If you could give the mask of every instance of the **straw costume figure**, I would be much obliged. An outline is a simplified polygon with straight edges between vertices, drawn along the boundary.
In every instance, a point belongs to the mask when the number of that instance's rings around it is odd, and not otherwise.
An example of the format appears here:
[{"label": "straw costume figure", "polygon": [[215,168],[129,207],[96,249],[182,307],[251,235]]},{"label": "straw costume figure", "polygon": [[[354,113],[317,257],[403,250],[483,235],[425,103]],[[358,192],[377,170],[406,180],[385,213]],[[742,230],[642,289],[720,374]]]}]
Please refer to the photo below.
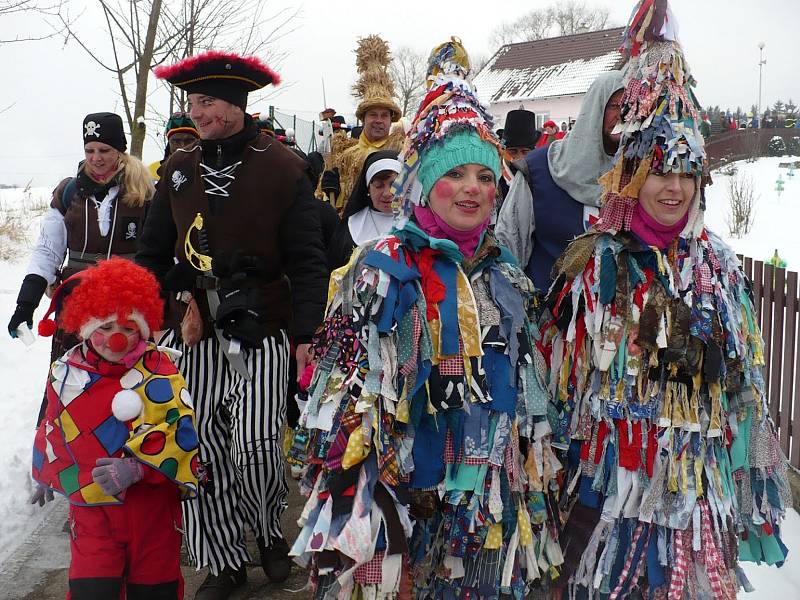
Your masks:
[{"label": "straw costume figure", "polygon": [[[359,101],[356,111],[357,118],[365,123],[364,129],[359,136],[357,144],[350,146],[339,141],[333,148],[317,191],[317,197],[324,198],[326,194],[332,195],[332,203],[340,214],[353,189],[366,157],[377,150],[401,150],[404,134],[401,125],[393,126],[401,117],[401,110],[395,101],[394,85],[388,69],[391,59],[388,44],[376,34],[359,40],[356,52],[356,65],[359,76],[353,87],[353,94]],[[380,129],[371,130],[370,125],[373,114],[382,112],[387,120]]]}]

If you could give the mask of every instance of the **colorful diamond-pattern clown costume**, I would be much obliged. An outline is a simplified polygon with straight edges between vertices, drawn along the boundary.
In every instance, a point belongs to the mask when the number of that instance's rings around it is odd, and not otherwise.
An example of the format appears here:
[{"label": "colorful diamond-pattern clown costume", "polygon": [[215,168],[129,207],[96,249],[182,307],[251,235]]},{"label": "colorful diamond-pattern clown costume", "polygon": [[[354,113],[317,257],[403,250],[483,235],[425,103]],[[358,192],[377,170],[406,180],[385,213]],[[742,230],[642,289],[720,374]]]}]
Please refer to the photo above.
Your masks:
[{"label": "colorful diamond-pattern clown costume", "polygon": [[[780,522],[791,501],[786,467],[769,414],[762,371],[764,364],[761,335],[756,320],[750,283],[745,279],[734,252],[703,225],[702,174],[705,157],[691,75],[675,33],[677,23],[665,0],[644,0],[635,7],[622,47],[631,56],[625,70],[620,125],[621,141],[614,168],[601,179],[605,191],[598,224],[573,242],[555,264],[556,279],[548,295],[547,325],[542,327],[550,362],[551,419],[555,445],[564,448],[568,464],[562,506],[574,502],[561,539],[566,548],[565,574],[572,594],[623,598],[641,587],[647,597],[732,599],[748,583],[737,562],[746,559],[781,565],[788,551],[780,540]],[[666,247],[646,245],[631,230],[641,188],[648,177],[675,174],[695,180],[695,190],[684,227]]]},{"label": "colorful diamond-pattern clown costume", "polygon": [[[48,408],[45,419],[37,431],[33,454],[33,476],[40,483],[66,496],[71,503],[79,505],[118,504],[123,499],[106,496],[91,477],[97,458],[131,456],[175,483],[184,497],[193,497],[196,492],[198,463],[197,446],[191,399],[182,377],[166,354],[151,345],[132,368],[122,367],[101,373],[79,359],[81,347],[72,350],[53,364],[47,388]],[[139,397],[142,407],[140,414],[129,421],[120,421],[111,410],[115,395],[129,389]]]},{"label": "colorful diamond-pattern clown costume", "polygon": [[[499,598],[502,593],[521,600],[537,582],[557,577],[561,557],[554,492],[559,465],[550,448],[543,358],[536,347],[538,331],[528,319],[534,298],[530,282],[485,226],[473,255],[467,258],[453,239],[432,236],[415,219],[428,202],[420,191],[460,165],[478,164],[499,174],[499,143],[491,131],[491,120],[466,81],[453,71],[438,69],[406,140],[405,169],[399,181],[405,218],[387,237],[356,250],[350,263],[334,274],[326,320],[315,342],[315,356],[320,356],[292,450],[308,467],[300,488],[309,498],[300,521],[302,529],[291,551],[301,565],[311,566],[316,598]],[[462,154],[451,165],[453,143]]]}]

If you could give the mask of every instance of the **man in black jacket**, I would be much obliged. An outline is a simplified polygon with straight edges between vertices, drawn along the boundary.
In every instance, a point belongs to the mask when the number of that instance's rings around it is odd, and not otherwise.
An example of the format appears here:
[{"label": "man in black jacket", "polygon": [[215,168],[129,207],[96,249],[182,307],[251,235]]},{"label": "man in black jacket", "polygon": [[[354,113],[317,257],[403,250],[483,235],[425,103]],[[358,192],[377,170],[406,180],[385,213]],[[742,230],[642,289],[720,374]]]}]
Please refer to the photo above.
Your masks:
[{"label": "man in black jacket", "polygon": [[194,401],[199,439],[201,493],[183,508],[190,556],[200,566],[209,566],[211,571],[194,598],[201,600],[222,600],[247,581],[245,531],[249,526],[258,538],[263,569],[272,582],[287,579],[291,565],[279,523],[287,493],[281,449],[289,363],[289,334],[295,342],[298,373],[302,373],[309,359],[309,341],[323,314],[328,276],[318,214],[304,161],[278,141],[260,131],[245,112],[248,92],[278,81],[278,76],[256,58],[210,51],[156,71],[156,75],[186,91],[202,144],[192,150],[175,152],[162,168],[162,180],[145,224],[136,261],[154,271],[171,297],[177,294],[189,304],[180,326],[175,322],[164,340],[185,352],[178,361]]}]

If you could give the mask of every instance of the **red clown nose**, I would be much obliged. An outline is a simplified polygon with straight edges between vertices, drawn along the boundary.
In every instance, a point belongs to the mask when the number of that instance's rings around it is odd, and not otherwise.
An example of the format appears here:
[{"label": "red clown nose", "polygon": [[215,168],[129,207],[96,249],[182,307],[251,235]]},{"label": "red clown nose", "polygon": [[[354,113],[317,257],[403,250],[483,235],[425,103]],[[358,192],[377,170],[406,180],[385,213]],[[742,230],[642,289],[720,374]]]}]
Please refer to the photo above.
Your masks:
[{"label": "red clown nose", "polygon": [[117,332],[111,335],[108,339],[106,343],[107,348],[113,352],[118,353],[123,351],[127,348],[128,344],[128,338],[123,333]]}]

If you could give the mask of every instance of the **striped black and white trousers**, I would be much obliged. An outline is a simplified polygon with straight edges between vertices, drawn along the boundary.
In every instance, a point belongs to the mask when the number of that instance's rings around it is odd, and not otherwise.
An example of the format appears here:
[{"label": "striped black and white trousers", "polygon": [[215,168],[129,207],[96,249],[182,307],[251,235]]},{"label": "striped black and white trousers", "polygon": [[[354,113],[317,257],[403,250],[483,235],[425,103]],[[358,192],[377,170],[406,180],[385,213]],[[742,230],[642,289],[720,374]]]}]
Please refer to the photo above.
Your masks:
[{"label": "striped black and white trousers", "polygon": [[268,545],[271,537],[281,536],[280,518],[286,506],[287,489],[281,445],[282,428],[285,420],[290,346],[286,334],[264,338],[263,349],[241,349],[252,380],[247,381],[229,363],[216,336],[203,340],[191,349],[176,341],[174,332],[169,330],[162,340],[162,344],[181,350],[184,354],[175,361],[185,378],[195,406],[200,458],[208,477],[206,484],[200,486],[197,498],[182,504],[189,556],[198,568],[208,566],[214,575],[227,566],[236,568],[250,559],[245,544],[246,529],[250,528],[256,536],[263,535]]}]

